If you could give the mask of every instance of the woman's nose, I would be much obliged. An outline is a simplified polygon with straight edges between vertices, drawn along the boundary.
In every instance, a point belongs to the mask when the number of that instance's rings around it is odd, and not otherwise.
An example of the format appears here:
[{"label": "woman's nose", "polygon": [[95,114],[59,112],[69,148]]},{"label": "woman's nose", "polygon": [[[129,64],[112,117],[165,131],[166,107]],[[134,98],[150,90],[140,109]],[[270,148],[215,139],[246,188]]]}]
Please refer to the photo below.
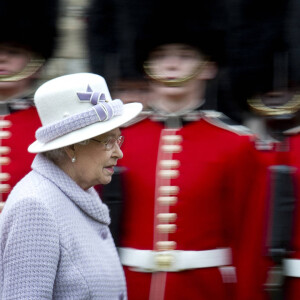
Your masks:
[{"label": "woman's nose", "polygon": [[116,143],[114,147],[114,153],[113,153],[115,157],[117,157],[119,159],[123,158],[123,153],[119,145]]}]

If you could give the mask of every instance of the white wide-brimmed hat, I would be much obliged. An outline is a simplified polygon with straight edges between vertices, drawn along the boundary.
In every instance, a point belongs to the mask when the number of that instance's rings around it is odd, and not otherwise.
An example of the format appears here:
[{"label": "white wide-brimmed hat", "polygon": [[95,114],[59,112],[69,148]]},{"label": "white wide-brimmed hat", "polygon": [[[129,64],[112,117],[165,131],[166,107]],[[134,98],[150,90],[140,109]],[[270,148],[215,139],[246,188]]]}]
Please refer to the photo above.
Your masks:
[{"label": "white wide-brimmed hat", "polygon": [[42,125],[36,132],[36,141],[29,146],[28,151],[32,153],[37,153],[60,148],[80,142],[108,132],[126,123],[138,115],[142,109],[142,103],[133,103],[123,104],[120,99],[112,100],[105,79],[99,75],[88,73],[77,73],[63,76],[53,79],[45,83],[38,88],[34,96],[34,100]]}]

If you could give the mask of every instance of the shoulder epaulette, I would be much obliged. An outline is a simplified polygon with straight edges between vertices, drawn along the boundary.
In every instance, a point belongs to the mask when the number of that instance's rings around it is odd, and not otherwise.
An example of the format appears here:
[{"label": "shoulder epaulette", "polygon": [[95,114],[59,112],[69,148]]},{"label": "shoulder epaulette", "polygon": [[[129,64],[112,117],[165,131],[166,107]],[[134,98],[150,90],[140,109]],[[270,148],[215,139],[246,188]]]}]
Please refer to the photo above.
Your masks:
[{"label": "shoulder epaulette", "polygon": [[203,116],[206,121],[214,125],[223,129],[228,130],[235,133],[239,135],[253,135],[253,132],[247,127],[238,123],[227,116],[221,112],[210,110],[203,110]]},{"label": "shoulder epaulette", "polygon": [[299,133],[300,133],[300,126],[298,126],[287,130],[283,132],[285,135],[295,135]]}]

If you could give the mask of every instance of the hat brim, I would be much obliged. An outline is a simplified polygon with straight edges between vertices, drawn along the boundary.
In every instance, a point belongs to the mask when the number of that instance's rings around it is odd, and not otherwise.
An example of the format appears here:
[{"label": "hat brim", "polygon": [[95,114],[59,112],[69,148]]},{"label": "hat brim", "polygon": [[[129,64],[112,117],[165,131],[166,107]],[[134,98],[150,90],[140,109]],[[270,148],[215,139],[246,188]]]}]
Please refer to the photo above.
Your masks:
[{"label": "hat brim", "polygon": [[42,143],[38,141],[33,142],[28,148],[28,152],[33,153],[39,153],[60,148],[80,142],[108,132],[125,124],[137,116],[141,112],[143,107],[141,103],[128,103],[123,106],[124,110],[122,115],[113,117],[113,118],[107,121],[102,122],[98,122],[77,130],[64,135],[57,138],[47,143]]}]

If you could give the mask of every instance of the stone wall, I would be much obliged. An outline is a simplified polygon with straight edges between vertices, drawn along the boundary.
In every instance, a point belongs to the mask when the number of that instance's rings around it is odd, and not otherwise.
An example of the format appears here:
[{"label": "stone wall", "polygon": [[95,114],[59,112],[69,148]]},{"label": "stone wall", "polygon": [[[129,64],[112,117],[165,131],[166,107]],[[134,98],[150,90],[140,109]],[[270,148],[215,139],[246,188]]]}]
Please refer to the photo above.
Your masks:
[{"label": "stone wall", "polygon": [[85,36],[86,38],[86,10],[89,4],[89,0],[60,0],[59,17],[57,22],[58,28],[58,36],[56,49],[51,59],[47,63],[41,75],[41,80],[44,81],[62,75],[80,72],[89,72]]}]

